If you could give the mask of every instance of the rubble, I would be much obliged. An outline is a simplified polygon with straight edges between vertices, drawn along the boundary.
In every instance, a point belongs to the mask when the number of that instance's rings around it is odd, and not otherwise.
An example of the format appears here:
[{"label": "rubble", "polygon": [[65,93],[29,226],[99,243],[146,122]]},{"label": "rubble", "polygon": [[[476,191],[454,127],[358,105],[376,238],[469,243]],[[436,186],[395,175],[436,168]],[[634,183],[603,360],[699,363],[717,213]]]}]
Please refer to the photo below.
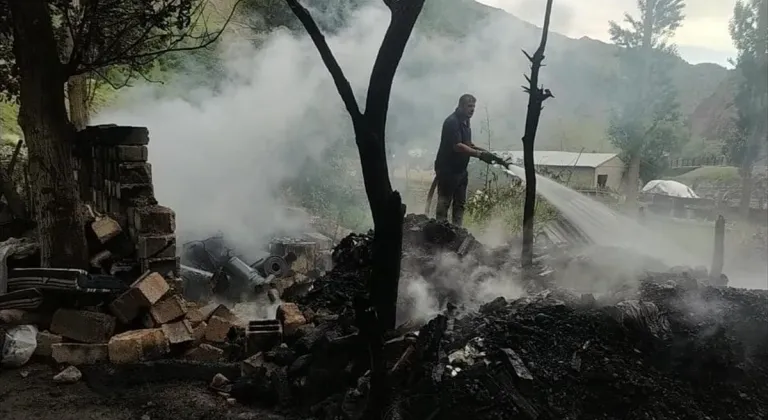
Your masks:
[{"label": "rubble", "polygon": [[57,383],[68,384],[74,383],[78,381],[82,378],[82,374],[79,369],[73,366],[69,366],[53,377],[53,381]]}]

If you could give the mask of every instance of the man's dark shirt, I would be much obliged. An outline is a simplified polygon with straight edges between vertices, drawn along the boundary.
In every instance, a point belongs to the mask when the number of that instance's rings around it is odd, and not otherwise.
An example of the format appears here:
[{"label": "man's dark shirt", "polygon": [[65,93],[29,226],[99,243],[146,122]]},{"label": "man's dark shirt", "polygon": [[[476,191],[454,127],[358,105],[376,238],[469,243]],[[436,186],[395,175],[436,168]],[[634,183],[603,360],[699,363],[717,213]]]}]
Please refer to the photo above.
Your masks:
[{"label": "man's dark shirt", "polygon": [[471,130],[468,119],[460,117],[456,111],[446,118],[443,124],[440,144],[435,163],[435,170],[437,174],[459,174],[467,170],[470,157],[469,155],[455,151],[454,146],[459,143],[471,144]]}]

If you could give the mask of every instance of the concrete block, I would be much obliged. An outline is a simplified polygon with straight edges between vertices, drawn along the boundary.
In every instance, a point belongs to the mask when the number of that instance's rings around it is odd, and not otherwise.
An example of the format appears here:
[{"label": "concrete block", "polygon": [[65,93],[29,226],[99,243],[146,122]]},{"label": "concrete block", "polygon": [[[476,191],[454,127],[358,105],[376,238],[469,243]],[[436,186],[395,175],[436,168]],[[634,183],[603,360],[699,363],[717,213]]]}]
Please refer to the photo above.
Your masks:
[{"label": "concrete block", "polygon": [[277,319],[282,323],[283,329],[283,334],[286,336],[291,336],[295,334],[301,326],[307,324],[307,321],[300,309],[295,303],[284,303],[279,306],[277,312]]},{"label": "concrete block", "polygon": [[205,336],[205,331],[207,327],[207,323],[206,322],[202,322],[197,325],[198,326],[193,327],[193,338],[195,342],[199,342],[203,340]]},{"label": "concrete block", "polygon": [[109,359],[108,344],[102,344],[66,343],[59,343],[51,345],[51,356],[56,363],[76,366],[83,365],[95,364],[108,361]]},{"label": "concrete block", "polygon": [[108,344],[109,360],[116,364],[133,363],[144,361],[157,359],[169,353],[170,349],[169,342],[162,329],[144,329],[125,332],[112,337]]},{"label": "concrete block", "polygon": [[176,294],[158,302],[151,307],[150,313],[157,324],[163,324],[174,321],[183,317],[186,313],[186,306],[182,298]]},{"label": "concrete block", "polygon": [[122,229],[118,222],[107,216],[101,216],[91,223],[91,228],[101,243],[103,244],[122,233]]},{"label": "concrete block", "polygon": [[147,270],[144,275],[131,285],[132,288],[135,288],[140,290],[151,306],[157,302],[169,291],[170,287],[164,277],[157,272]]},{"label": "concrete block", "polygon": [[81,311],[66,309],[59,309],[54,313],[50,328],[51,332],[70,339],[86,343],[106,343],[114,333],[116,322],[115,317],[106,314],[95,312]]},{"label": "concrete block", "polygon": [[171,345],[186,343],[194,341],[194,331],[190,323],[186,320],[181,320],[181,321],[165,324],[160,327]]},{"label": "concrete block", "polygon": [[46,331],[39,331],[37,334],[37,347],[35,348],[34,355],[45,357],[52,357],[52,345],[62,343],[63,339],[61,335],[54,334],[50,332]]},{"label": "concrete block", "polygon": [[116,193],[113,195],[120,200],[120,202],[127,204],[135,204],[139,205],[153,202],[154,198],[154,190],[152,184],[116,184]]},{"label": "concrete block", "polygon": [[185,353],[184,357],[187,359],[199,361],[204,362],[214,362],[219,360],[223,357],[224,351],[212,345],[203,343],[197,347]]},{"label": "concrete block", "polygon": [[139,259],[142,271],[150,271],[159,273],[168,278],[176,278],[180,277],[181,267],[180,257],[174,257],[172,258],[151,258]]},{"label": "concrete block", "polygon": [[221,317],[217,316],[213,316],[208,320],[205,332],[204,339],[211,342],[221,343],[226,342],[226,338],[229,331],[233,326],[232,322]]},{"label": "concrete block", "polygon": [[122,184],[152,184],[151,164],[144,162],[124,162],[117,164],[117,168],[116,181]]},{"label": "concrete block", "polygon": [[176,222],[175,213],[172,209],[158,205],[148,205],[150,206],[133,207],[133,223],[137,232],[143,234],[154,234],[159,235],[172,234],[175,232]]},{"label": "concrete block", "polygon": [[231,310],[224,305],[220,304],[212,303],[201,307],[190,310],[187,314],[187,318],[192,324],[194,326],[202,322],[206,322],[213,316],[218,316],[226,320],[235,321],[237,318]]},{"label": "concrete block", "polygon": [[137,255],[139,259],[162,258],[176,258],[176,236],[173,234],[168,234],[166,235],[139,235],[137,239]]},{"label": "concrete block", "polygon": [[110,153],[113,160],[120,162],[145,162],[148,158],[148,149],[146,145],[119,145],[111,148]]},{"label": "concrete block", "polygon": [[131,288],[115,299],[110,303],[109,308],[110,312],[123,324],[128,324],[130,323],[151,306],[149,302],[143,294],[140,289],[135,288]]},{"label": "concrete block", "polygon": [[111,124],[105,125],[90,126],[78,133],[78,136],[83,140],[96,145],[147,145],[149,142],[149,133],[147,127],[121,126]]}]

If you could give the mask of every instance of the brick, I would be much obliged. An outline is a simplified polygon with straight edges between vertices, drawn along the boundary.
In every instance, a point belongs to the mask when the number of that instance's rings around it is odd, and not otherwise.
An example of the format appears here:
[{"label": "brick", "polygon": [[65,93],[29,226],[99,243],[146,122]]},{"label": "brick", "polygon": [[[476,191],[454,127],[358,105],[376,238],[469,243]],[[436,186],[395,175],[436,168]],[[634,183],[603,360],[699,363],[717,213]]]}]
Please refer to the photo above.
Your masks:
[{"label": "brick", "polygon": [[167,235],[139,235],[137,239],[137,254],[138,258],[148,259],[151,258],[176,258],[176,237],[173,233]]},{"label": "brick", "polygon": [[151,164],[144,162],[122,162],[117,165],[115,178],[119,183],[126,184],[152,184],[152,177]]},{"label": "brick", "polygon": [[221,343],[225,342],[228,333],[233,324],[232,322],[221,317],[217,316],[212,316],[207,323],[204,338],[207,341]]},{"label": "brick", "polygon": [[182,298],[177,295],[172,295],[166,299],[159,301],[151,307],[150,312],[156,323],[163,324],[182,318],[186,313],[186,307]]},{"label": "brick", "polygon": [[122,229],[118,222],[111,218],[106,216],[100,216],[102,217],[97,217],[95,221],[91,223],[91,228],[101,243],[103,244],[122,233]]},{"label": "brick", "polygon": [[152,184],[124,184],[116,184],[115,188],[116,190],[114,196],[119,199],[122,203],[131,204],[139,204],[152,202],[154,199],[154,192]]},{"label": "brick", "polygon": [[193,337],[194,341],[198,342],[203,340],[205,336],[205,331],[207,327],[207,323],[206,322],[202,322],[197,325],[198,326],[193,327]]},{"label": "brick", "polygon": [[175,212],[171,209],[160,205],[150,205],[148,206],[134,207],[133,224],[138,233],[145,234],[172,234],[175,232],[176,222]]},{"label": "brick", "polygon": [[154,329],[144,329],[125,332],[112,337],[108,344],[109,359],[112,363],[117,364],[133,363],[157,359],[169,353],[170,351],[169,343],[162,329],[158,328]]},{"label": "brick", "polygon": [[211,345],[203,343],[197,347],[187,352],[184,356],[187,359],[199,361],[204,362],[214,362],[220,360],[223,356],[224,352],[223,350]]},{"label": "brick", "polygon": [[86,343],[106,343],[114,333],[116,322],[115,317],[106,314],[95,312],[80,311],[67,309],[59,309],[54,313],[50,328],[51,332],[70,339]]},{"label": "brick", "polygon": [[109,145],[147,145],[149,142],[149,133],[147,127],[120,126],[112,124],[104,125],[90,126],[78,133],[82,139],[92,144]]},{"label": "brick", "polygon": [[284,303],[279,306],[277,312],[277,319],[282,323],[284,335],[291,336],[295,334],[298,328],[308,323],[306,319],[299,308],[295,303]]},{"label": "brick", "polygon": [[120,162],[145,162],[148,158],[148,149],[146,145],[118,145],[113,147],[110,153],[113,160]]},{"label": "brick", "polygon": [[63,337],[59,335],[46,331],[39,331],[37,334],[37,347],[35,348],[34,355],[45,357],[52,357],[52,345],[62,343]]},{"label": "brick", "polygon": [[149,272],[141,277],[132,285],[130,289],[112,301],[109,307],[110,312],[118,318],[123,324],[129,324],[140,315],[151,308],[159,299],[169,291],[170,287],[165,279],[157,273]]},{"label": "brick", "polygon": [[167,339],[171,345],[186,343],[194,341],[194,331],[188,320],[181,320],[181,321],[165,324],[161,328]]},{"label": "brick", "polygon": [[62,343],[52,344],[51,351],[51,356],[56,363],[76,366],[94,364],[105,362],[109,359],[108,347],[107,344]]},{"label": "brick", "polygon": [[237,320],[237,316],[227,307],[224,305],[215,303],[211,303],[202,307],[196,308],[189,311],[186,317],[192,324],[194,326],[202,322],[208,321],[214,315],[233,322]]},{"label": "brick", "polygon": [[181,266],[180,257],[175,257],[171,258],[152,258],[140,259],[140,264],[143,271],[151,271],[159,273],[170,278],[176,278],[180,276]]}]

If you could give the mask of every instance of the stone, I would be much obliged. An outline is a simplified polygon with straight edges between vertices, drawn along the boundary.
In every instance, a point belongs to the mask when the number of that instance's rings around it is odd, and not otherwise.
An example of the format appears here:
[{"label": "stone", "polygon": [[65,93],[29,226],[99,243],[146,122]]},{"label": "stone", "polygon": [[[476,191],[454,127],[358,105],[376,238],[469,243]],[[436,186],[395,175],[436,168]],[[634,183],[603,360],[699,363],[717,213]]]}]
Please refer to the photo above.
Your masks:
[{"label": "stone", "polygon": [[241,362],[241,374],[246,377],[251,376],[256,376],[263,373],[266,368],[273,367],[277,367],[269,362],[265,360],[264,353],[260,352],[246,359]]},{"label": "stone", "polygon": [[102,344],[68,343],[59,343],[51,345],[51,356],[56,363],[77,366],[84,365],[95,364],[107,361],[109,359],[108,344]]},{"label": "stone", "polygon": [[80,311],[68,309],[58,309],[54,314],[51,323],[50,330],[51,332],[76,341],[93,344],[100,343],[106,343],[114,333],[116,322],[115,317],[105,314],[96,312]]},{"label": "stone", "polygon": [[137,255],[139,259],[162,258],[176,258],[176,237],[174,234],[162,235],[142,235],[137,236]]},{"label": "stone", "polygon": [[111,148],[110,151],[110,155],[114,161],[123,162],[145,162],[148,158],[148,149],[146,145],[119,145]]},{"label": "stone", "polygon": [[81,371],[74,366],[70,366],[63,370],[53,377],[54,382],[58,383],[67,384],[75,383],[81,379],[82,375]]},{"label": "stone", "polygon": [[161,328],[147,329],[129,331],[116,335],[110,340],[108,345],[109,357],[110,362],[117,364],[133,363],[157,359],[169,353],[170,349],[169,342]]},{"label": "stone", "polygon": [[186,343],[194,341],[194,331],[188,320],[183,320],[176,322],[162,325],[161,329],[171,345]]},{"label": "stone", "polygon": [[277,312],[277,319],[282,323],[283,329],[283,334],[286,336],[290,336],[294,335],[299,327],[307,324],[307,321],[296,303],[284,303],[279,306]]},{"label": "stone", "polygon": [[183,299],[178,295],[173,295],[158,302],[151,307],[150,313],[157,324],[163,324],[174,321],[183,317],[186,313],[186,306]]},{"label": "stone", "polygon": [[133,213],[132,222],[133,220],[133,226],[139,234],[150,234],[161,235],[172,234],[175,232],[176,222],[175,213],[172,209],[158,205],[149,205],[151,206],[134,207],[132,211]]},{"label": "stone", "polygon": [[231,384],[230,380],[223,375],[219,373],[214,376],[211,382],[210,387],[216,391],[225,392],[229,392],[231,389]]},{"label": "stone", "polygon": [[206,322],[202,322],[197,325],[198,326],[193,327],[193,332],[192,334],[194,341],[198,342],[203,340],[205,336],[205,331],[207,327],[207,323]]},{"label": "stone", "polygon": [[37,342],[37,347],[35,348],[34,355],[42,357],[51,357],[52,353],[52,346],[55,344],[62,343],[63,339],[61,335],[54,334],[50,332],[46,331],[38,331],[36,340]]},{"label": "stone", "polygon": [[207,341],[221,343],[226,342],[228,333],[232,326],[232,322],[219,316],[213,316],[208,320],[205,332],[204,339]]},{"label": "stone", "polygon": [[91,224],[91,228],[101,243],[103,244],[114,238],[122,233],[122,229],[118,222],[107,216],[99,216]]},{"label": "stone", "polygon": [[213,316],[217,316],[232,321],[236,321],[237,317],[229,308],[221,304],[213,303],[188,311],[186,318],[191,322],[193,326],[202,322],[208,321]]},{"label": "stone", "polygon": [[186,359],[199,361],[202,362],[214,362],[219,360],[223,357],[224,351],[212,345],[203,343],[197,347],[187,352],[184,356]]},{"label": "stone", "polygon": [[146,162],[125,162],[117,164],[117,181],[122,184],[152,184],[152,177],[151,164]]}]

